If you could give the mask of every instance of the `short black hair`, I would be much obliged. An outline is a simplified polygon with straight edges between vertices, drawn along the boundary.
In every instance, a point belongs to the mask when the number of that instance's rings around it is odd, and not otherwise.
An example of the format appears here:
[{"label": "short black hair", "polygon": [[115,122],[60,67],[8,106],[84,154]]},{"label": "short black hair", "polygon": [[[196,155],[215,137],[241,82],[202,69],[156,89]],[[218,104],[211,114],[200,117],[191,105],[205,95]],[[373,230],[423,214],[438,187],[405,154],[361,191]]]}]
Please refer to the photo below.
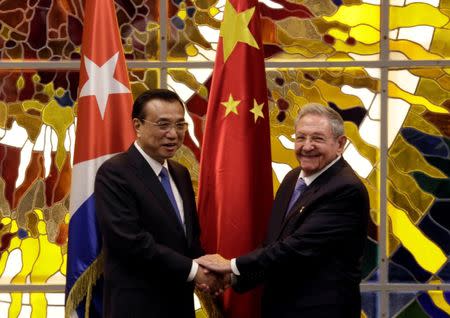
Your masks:
[{"label": "short black hair", "polygon": [[152,89],[144,92],[138,96],[135,100],[133,104],[132,115],[132,119],[136,118],[141,120],[145,119],[144,107],[149,101],[154,100],[160,100],[170,102],[178,101],[184,109],[184,104],[180,97],[174,92],[167,89]]}]

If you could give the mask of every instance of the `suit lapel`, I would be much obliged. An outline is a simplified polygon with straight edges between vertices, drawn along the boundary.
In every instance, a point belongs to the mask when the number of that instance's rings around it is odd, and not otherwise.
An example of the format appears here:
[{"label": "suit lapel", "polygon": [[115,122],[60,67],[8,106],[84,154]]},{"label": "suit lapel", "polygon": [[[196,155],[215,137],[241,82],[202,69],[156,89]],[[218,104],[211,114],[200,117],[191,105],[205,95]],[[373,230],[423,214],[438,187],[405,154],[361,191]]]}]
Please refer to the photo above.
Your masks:
[{"label": "suit lapel", "polygon": [[192,198],[191,198],[188,190],[190,186],[189,184],[186,184],[186,182],[190,182],[190,180],[186,180],[183,176],[182,172],[180,170],[172,161],[168,160],[169,170],[172,177],[176,185],[181,197],[183,202],[184,218],[185,225],[186,229],[186,235],[189,245],[192,237],[192,220],[190,216],[192,215],[191,207],[189,203]]},{"label": "suit lapel", "polygon": [[290,220],[296,218],[296,216],[303,214],[304,211],[317,196],[317,193],[320,188],[320,185],[314,183],[310,184],[307,188],[301,195],[297,201],[291,209],[287,218],[285,218],[282,226],[284,227]]},{"label": "suit lapel", "polygon": [[300,169],[296,168],[291,174],[287,176],[285,181],[283,182],[282,186],[279,190],[278,196],[274,202],[273,212],[272,219],[270,223],[270,229],[268,235],[268,242],[272,242],[277,239],[282,229],[290,199],[294,190],[296,182],[300,173]]},{"label": "suit lapel", "polygon": [[284,219],[280,227],[280,230],[277,237],[278,240],[287,224],[292,221],[300,217],[303,218],[310,213],[308,208],[314,201],[323,196],[323,192],[327,190],[327,185],[335,174],[343,168],[346,164],[342,157],[338,161],[324,172],[311,183],[300,197],[296,203],[292,208],[288,217]]},{"label": "suit lapel", "polygon": [[127,153],[131,164],[135,168],[134,172],[146,187],[153,193],[153,197],[157,200],[162,209],[167,212],[167,217],[171,218],[173,223],[180,231],[184,231],[178,219],[170,201],[158,177],[143,156],[139,152],[133,144],[129,149]]}]

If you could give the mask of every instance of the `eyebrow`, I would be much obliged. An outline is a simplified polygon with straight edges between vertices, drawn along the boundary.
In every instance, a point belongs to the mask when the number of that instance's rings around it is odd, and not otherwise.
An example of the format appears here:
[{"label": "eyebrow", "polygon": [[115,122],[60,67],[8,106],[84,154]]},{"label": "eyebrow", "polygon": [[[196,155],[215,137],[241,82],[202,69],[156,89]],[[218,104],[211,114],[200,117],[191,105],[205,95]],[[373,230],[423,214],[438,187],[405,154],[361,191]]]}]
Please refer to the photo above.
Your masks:
[{"label": "eyebrow", "polygon": [[[169,121],[170,123],[171,119],[170,118],[164,117],[159,117],[155,120],[158,121]],[[176,121],[174,122],[185,121],[184,115],[183,117],[180,117],[174,120]]]},{"label": "eyebrow", "polygon": [[303,133],[299,132],[301,133],[295,133],[295,136],[303,135],[310,136],[327,136],[326,134],[322,133],[319,132],[310,134]]}]

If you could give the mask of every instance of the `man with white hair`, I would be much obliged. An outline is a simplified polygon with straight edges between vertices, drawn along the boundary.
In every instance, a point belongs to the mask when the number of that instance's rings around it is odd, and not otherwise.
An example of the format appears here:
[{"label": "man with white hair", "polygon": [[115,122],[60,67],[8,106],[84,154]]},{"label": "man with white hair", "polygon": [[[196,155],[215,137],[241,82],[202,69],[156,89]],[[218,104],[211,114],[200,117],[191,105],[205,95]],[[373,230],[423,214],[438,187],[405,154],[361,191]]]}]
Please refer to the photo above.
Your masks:
[{"label": "man with white hair", "polygon": [[361,309],[359,284],[361,280],[360,265],[366,238],[370,205],[367,190],[357,175],[342,157],[344,146],[346,142],[342,117],[331,108],[318,104],[306,104],[300,111],[295,124],[295,153],[300,165],[288,173],[278,189],[273,206],[267,238],[262,247],[247,254],[231,260],[225,259],[218,254],[204,256],[197,261],[211,270],[223,273],[232,273],[233,288],[238,291],[246,291],[263,282],[262,317],[267,318],[359,318]]}]

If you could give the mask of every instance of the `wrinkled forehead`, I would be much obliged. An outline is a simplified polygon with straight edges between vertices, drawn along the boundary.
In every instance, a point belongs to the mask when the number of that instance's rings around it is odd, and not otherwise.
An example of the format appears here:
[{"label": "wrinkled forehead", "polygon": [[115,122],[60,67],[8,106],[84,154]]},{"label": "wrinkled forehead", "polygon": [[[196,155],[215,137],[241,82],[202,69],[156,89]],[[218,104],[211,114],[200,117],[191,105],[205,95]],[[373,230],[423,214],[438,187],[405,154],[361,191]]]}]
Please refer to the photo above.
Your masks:
[{"label": "wrinkled forehead", "polygon": [[314,114],[309,114],[299,119],[300,120],[296,123],[295,130],[296,134],[306,134],[310,135],[312,134],[331,135],[332,133],[331,125],[329,119],[325,116],[318,115]]}]

